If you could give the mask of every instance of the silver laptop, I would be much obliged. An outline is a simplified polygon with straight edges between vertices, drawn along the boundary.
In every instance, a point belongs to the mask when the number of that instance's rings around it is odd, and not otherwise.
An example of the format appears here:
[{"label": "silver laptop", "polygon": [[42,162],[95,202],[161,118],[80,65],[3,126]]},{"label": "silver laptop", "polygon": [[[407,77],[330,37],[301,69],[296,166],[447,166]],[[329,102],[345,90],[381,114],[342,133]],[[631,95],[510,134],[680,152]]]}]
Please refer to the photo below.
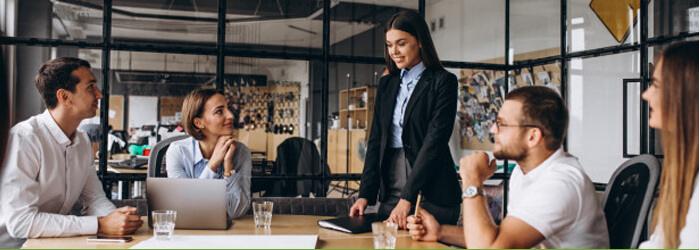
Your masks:
[{"label": "silver laptop", "polygon": [[177,210],[175,227],[178,229],[227,229],[231,223],[227,218],[226,205],[226,184],[225,180],[217,179],[186,179],[164,178],[148,178],[146,184],[146,192],[149,211],[148,214],[148,224],[152,227],[151,211],[158,210]]}]

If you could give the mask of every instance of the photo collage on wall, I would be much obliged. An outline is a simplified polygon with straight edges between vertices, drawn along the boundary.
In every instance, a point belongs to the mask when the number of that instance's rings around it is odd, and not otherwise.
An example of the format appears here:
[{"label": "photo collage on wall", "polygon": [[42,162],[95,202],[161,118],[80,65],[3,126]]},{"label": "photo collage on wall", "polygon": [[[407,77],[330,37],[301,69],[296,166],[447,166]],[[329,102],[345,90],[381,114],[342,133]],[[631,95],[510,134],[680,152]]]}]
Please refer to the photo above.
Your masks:
[{"label": "photo collage on wall", "polygon": [[460,71],[458,99],[459,103],[458,108],[459,130],[461,138],[461,145],[462,149],[481,150],[491,150],[493,144],[490,129],[496,119],[498,112],[503,104],[506,93],[506,83],[509,91],[519,87],[536,85],[549,87],[560,93],[560,72],[558,64],[549,64],[528,69],[512,70],[506,79],[504,71],[465,69]]}]

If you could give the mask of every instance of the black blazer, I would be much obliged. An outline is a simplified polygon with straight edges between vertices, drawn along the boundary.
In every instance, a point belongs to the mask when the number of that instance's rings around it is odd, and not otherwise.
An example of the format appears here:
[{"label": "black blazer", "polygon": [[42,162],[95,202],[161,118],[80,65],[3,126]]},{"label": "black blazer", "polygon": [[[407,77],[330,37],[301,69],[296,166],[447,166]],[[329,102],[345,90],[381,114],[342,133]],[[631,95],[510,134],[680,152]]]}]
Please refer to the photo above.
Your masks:
[{"label": "black blazer", "polygon": [[[420,190],[427,201],[437,205],[448,206],[457,205],[461,202],[460,197],[461,191],[448,144],[453,128],[456,115],[457,101],[457,77],[443,69],[425,69],[410,98],[404,114],[404,125],[402,133],[403,148],[411,167],[407,182],[402,191],[401,198],[414,203]],[[397,95],[400,88],[400,77],[394,74],[381,77],[376,96],[375,106],[372,124],[361,182],[359,197],[367,199],[370,204],[375,204],[378,191],[380,201],[386,197],[387,187],[387,170],[390,164],[384,157],[391,135],[391,125]]]}]

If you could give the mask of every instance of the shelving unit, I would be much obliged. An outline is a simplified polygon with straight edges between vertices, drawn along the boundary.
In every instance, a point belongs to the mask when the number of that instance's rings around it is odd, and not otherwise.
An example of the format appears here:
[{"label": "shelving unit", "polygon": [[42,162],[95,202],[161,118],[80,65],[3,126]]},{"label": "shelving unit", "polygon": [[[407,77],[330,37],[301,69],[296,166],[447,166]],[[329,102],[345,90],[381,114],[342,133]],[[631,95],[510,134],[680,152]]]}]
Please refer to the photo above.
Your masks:
[{"label": "shelving unit", "polygon": [[[329,129],[328,138],[328,163],[332,173],[362,173],[364,165],[363,157],[361,157],[360,148],[360,143],[366,143],[371,126],[374,109],[374,101],[376,93],[376,88],[371,86],[365,86],[339,91],[339,113],[340,127],[335,129]],[[354,181],[348,184],[350,188],[357,189],[360,185]]]},{"label": "shelving unit", "polygon": [[[376,87],[364,86],[345,90],[341,90],[339,94],[339,103],[340,111],[339,109],[340,128],[347,129],[359,129],[366,130],[371,125],[372,113],[374,109],[374,100],[376,92]],[[350,124],[349,121],[353,121]]]}]

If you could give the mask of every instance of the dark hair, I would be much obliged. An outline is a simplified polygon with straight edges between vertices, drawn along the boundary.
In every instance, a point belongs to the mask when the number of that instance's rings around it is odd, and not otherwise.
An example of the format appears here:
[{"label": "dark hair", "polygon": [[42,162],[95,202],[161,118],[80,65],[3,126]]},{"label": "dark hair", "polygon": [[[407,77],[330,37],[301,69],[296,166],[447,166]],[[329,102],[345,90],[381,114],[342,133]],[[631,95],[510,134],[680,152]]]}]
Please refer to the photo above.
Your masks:
[{"label": "dark hair", "polygon": [[[426,22],[417,12],[407,10],[395,14],[387,21],[385,33],[392,29],[400,30],[408,33],[415,37],[419,44],[421,45],[420,54],[421,59],[424,65],[428,69],[442,69],[442,67],[435,48]],[[387,68],[391,74],[398,74],[400,71],[392,59],[385,45],[384,48],[384,55]]]},{"label": "dark hair", "polygon": [[91,68],[89,62],[78,58],[65,57],[61,57],[49,61],[42,65],[36,77],[35,84],[40,94],[41,94],[48,109],[52,109],[56,107],[58,103],[56,93],[60,89],[64,89],[73,92],[80,79],[72,75],[72,72],[82,67]]},{"label": "dark hair", "polygon": [[518,88],[508,93],[504,99],[518,101],[522,103],[523,123],[537,126],[542,131],[546,147],[551,150],[557,150],[562,144],[567,132],[569,117],[568,111],[560,95],[555,91],[548,87],[540,86],[527,86]]},{"label": "dark hair", "polygon": [[215,89],[203,89],[199,88],[201,89],[196,89],[189,93],[185,98],[182,107],[182,114],[181,123],[184,128],[186,133],[191,136],[196,140],[200,140],[204,139],[204,135],[201,130],[194,125],[194,119],[200,117],[204,111],[204,107],[207,101],[213,96],[217,94],[220,94],[225,96],[224,93]]}]

